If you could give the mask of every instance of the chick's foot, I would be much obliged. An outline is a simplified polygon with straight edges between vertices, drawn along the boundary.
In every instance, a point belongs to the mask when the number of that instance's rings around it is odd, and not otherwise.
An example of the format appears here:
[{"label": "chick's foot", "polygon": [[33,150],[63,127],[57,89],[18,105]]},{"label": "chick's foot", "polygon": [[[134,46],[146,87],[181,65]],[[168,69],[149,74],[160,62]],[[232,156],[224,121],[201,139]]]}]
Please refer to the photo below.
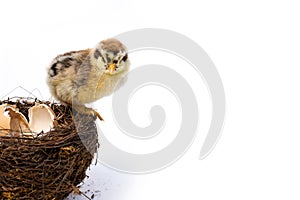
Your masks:
[{"label": "chick's foot", "polygon": [[96,116],[99,120],[104,121],[104,120],[98,112],[91,108],[86,107],[81,105],[73,105],[73,109],[74,109],[79,113],[88,115],[92,115]]}]

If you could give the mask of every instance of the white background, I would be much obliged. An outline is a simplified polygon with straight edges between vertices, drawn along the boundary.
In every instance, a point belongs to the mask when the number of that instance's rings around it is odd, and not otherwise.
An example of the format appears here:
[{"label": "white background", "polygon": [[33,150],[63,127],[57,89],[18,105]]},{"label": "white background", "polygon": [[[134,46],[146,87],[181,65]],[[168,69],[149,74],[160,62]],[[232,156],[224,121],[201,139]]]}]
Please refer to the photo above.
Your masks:
[{"label": "white background", "polygon": [[[129,175],[113,171],[99,164],[91,167],[90,177],[84,185],[83,191],[91,190],[95,195],[95,199],[108,200],[127,200],[203,199],[207,200],[230,199],[234,200],[247,199],[299,199],[300,162],[298,161],[300,152],[299,119],[300,115],[299,74],[300,31],[299,24],[300,15],[298,1],[287,0],[277,1],[258,0],[248,1],[231,0],[227,1],[214,0],[208,1],[183,1],[161,0],[143,1],[139,0],[81,1],[4,1],[0,3],[0,95],[3,96],[19,85],[31,91],[37,87],[41,92],[44,99],[51,98],[45,81],[47,64],[58,54],[68,51],[92,47],[101,40],[136,28],[160,28],[169,29],[183,34],[195,41],[208,53],[217,67],[224,84],[227,101],[226,120],[222,136],[213,152],[205,160],[198,160],[200,149],[209,123],[210,105],[204,88],[198,96],[203,122],[200,126],[199,134],[188,152],[175,164],[159,172],[145,175]],[[105,129],[114,128],[110,111],[110,97],[99,101],[100,110],[107,122],[99,126]],[[117,146],[122,144],[116,135],[110,138]],[[139,145],[135,144],[129,151],[138,151]],[[133,120],[137,118],[133,110],[130,114]],[[13,94],[24,95],[20,89]],[[148,110],[141,118],[147,120]],[[134,65],[136,55],[132,55],[131,59]],[[152,60],[145,60],[143,64],[152,62]],[[155,63],[160,62],[158,54]],[[135,113],[140,117],[144,113]],[[134,101],[139,102],[139,95]],[[142,153],[150,150],[141,149]],[[140,124],[148,124],[140,120]]]}]

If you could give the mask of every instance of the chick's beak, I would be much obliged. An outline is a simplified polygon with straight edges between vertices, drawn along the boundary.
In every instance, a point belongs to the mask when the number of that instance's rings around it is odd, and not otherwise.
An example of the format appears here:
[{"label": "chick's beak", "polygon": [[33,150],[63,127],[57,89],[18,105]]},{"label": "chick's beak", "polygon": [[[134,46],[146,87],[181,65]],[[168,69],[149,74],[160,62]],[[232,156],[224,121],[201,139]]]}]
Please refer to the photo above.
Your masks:
[{"label": "chick's beak", "polygon": [[114,63],[110,63],[108,67],[107,68],[107,69],[111,75],[112,75],[115,70],[116,67]]}]

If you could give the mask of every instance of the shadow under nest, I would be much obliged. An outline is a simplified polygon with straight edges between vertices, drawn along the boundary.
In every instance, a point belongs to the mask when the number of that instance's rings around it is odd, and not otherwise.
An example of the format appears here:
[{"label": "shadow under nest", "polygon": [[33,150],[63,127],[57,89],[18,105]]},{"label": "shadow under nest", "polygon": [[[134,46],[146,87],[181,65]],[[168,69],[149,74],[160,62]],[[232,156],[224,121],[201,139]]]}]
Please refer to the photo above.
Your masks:
[{"label": "shadow under nest", "polygon": [[61,200],[66,198],[72,191],[78,192],[77,185],[83,181],[86,176],[86,170],[90,165],[99,146],[98,139],[97,128],[95,122],[96,118],[93,116],[88,116],[73,112],[71,108],[63,105],[45,101],[17,98],[18,99],[0,101],[0,105],[4,104],[15,105],[21,113],[27,116],[29,108],[33,106],[36,102],[45,104],[51,107],[56,115],[58,124],[54,129],[46,133],[40,133],[38,137],[32,138],[27,138],[4,136],[0,136],[0,199],[28,199],[37,200],[41,199],[50,200]]}]

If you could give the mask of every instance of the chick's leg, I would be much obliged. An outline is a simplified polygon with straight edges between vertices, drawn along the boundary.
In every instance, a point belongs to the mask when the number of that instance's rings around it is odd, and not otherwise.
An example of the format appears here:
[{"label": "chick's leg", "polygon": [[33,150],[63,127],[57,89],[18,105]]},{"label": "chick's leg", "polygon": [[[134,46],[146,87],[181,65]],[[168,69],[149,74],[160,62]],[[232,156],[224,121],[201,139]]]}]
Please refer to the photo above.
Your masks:
[{"label": "chick's leg", "polygon": [[82,114],[93,115],[98,116],[96,117],[100,119],[98,120],[104,121],[104,120],[98,112],[91,108],[86,107],[83,105],[73,105],[72,107],[78,112]]}]

